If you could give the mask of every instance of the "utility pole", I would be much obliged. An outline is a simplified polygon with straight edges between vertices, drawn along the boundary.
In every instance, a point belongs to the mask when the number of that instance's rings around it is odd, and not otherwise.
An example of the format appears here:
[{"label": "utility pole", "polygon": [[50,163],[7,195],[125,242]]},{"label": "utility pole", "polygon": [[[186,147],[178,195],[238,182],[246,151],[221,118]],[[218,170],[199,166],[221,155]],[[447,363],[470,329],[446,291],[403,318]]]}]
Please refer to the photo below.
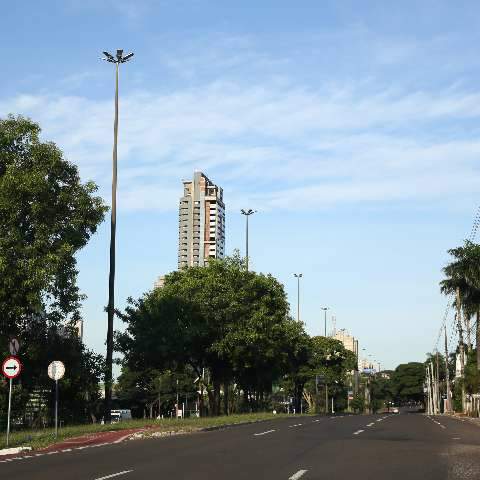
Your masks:
[{"label": "utility pole", "polygon": [[437,349],[436,356],[436,389],[437,405],[437,409],[438,413],[441,413],[441,405],[440,384],[440,375],[439,354]]},{"label": "utility pole", "polygon": [[246,269],[248,272],[249,268],[249,216],[257,212],[258,211],[250,209],[246,210],[242,209],[240,213],[246,217]]},{"label": "utility pole", "polygon": [[300,322],[300,278],[304,277],[302,273],[296,274],[295,272],[294,277],[298,278],[297,279],[297,321]]},{"label": "utility pole", "polygon": [[430,372],[431,376],[432,394],[433,414],[437,415],[437,404],[438,406],[437,399],[437,388],[435,380],[436,376],[435,375],[433,362],[431,360],[430,363]]},{"label": "utility pole", "polygon": [[113,356],[114,308],[115,258],[116,224],[116,202],[117,180],[117,153],[118,131],[119,104],[118,91],[119,65],[128,61],[134,56],[133,52],[123,56],[123,49],[118,49],[115,57],[106,51],[103,52],[106,61],[115,64],[115,107],[114,130],[113,160],[112,169],[112,195],[111,218],[110,257],[109,282],[109,290],[107,312],[108,317],[107,334],[107,342],[105,380],[105,423],[111,423],[111,408],[113,377],[112,372]]},{"label": "utility pole", "polygon": [[461,380],[462,386],[461,390],[462,400],[462,413],[466,412],[465,411],[465,407],[466,397],[465,393],[464,370],[465,367],[464,362],[464,345],[463,328],[461,318],[461,304],[460,289],[458,286],[456,289],[456,307],[457,311],[456,316],[457,323],[459,336],[459,352],[460,356],[461,376]]},{"label": "utility pole", "polygon": [[446,411],[450,413],[452,411],[451,407],[450,386],[449,372],[448,357],[448,349],[447,330],[447,326],[445,322],[444,336],[445,344],[445,357],[446,379]]}]

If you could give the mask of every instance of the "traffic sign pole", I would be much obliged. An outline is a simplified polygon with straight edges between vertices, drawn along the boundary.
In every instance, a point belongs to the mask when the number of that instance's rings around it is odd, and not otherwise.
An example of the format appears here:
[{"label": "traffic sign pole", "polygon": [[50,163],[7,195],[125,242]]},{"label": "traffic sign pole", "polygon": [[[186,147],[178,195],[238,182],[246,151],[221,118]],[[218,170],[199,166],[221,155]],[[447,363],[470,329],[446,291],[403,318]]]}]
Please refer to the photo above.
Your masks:
[{"label": "traffic sign pole", "polygon": [[57,438],[58,430],[58,380],[56,380],[55,383],[55,391],[56,389],[55,396],[55,438]]},{"label": "traffic sign pole", "polygon": [[7,430],[6,445],[8,449],[9,443],[10,426],[11,406],[12,384],[12,378],[10,378],[9,381],[9,394],[8,407],[7,426]]}]

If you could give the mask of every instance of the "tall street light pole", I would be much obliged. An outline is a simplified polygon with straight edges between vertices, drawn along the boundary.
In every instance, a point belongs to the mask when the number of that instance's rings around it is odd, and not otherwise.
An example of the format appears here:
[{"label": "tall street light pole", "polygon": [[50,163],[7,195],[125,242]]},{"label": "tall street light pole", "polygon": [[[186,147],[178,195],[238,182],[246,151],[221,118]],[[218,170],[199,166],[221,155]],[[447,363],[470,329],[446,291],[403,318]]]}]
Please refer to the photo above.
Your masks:
[{"label": "tall street light pole", "polygon": [[134,54],[130,53],[124,56],[123,50],[118,49],[115,57],[106,51],[102,52],[106,57],[102,59],[115,65],[115,108],[114,131],[112,178],[111,236],[110,241],[110,258],[109,281],[109,293],[107,311],[108,318],[107,335],[106,367],[105,374],[105,423],[111,423],[111,407],[113,378],[112,374],[113,354],[113,335],[114,305],[115,256],[116,220],[116,201],[117,179],[117,150],[118,128],[118,113],[119,109],[118,92],[119,65],[128,61],[132,58]]},{"label": "tall street light pole", "polygon": [[324,311],[324,334],[326,338],[327,336],[327,312],[329,309],[329,307],[323,307],[320,309]]},{"label": "tall street light pole", "polygon": [[297,321],[300,322],[300,278],[304,277],[302,273],[296,274],[295,272],[294,277],[298,278],[297,279]]},{"label": "tall street light pole", "polygon": [[242,209],[240,213],[246,217],[246,269],[248,272],[249,266],[249,253],[248,249],[249,245],[249,216],[258,212],[255,210],[250,209],[246,210]]}]

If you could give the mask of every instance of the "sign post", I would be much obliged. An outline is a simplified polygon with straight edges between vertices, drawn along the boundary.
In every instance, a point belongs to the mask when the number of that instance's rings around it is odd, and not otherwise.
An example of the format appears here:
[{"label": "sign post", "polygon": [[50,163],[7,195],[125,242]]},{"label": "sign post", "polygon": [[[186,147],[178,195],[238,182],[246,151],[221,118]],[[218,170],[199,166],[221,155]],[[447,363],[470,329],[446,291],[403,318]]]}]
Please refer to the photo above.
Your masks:
[{"label": "sign post", "polygon": [[5,377],[9,379],[9,390],[8,405],[7,424],[7,428],[6,445],[8,448],[9,444],[10,427],[11,409],[12,383],[12,380],[20,375],[22,368],[22,366],[18,358],[12,356],[5,359],[2,364],[2,372]]},{"label": "sign post", "polygon": [[9,342],[9,349],[10,353],[12,356],[16,356],[18,354],[20,347],[19,341],[15,338],[11,338]]},{"label": "sign post", "polygon": [[48,375],[51,379],[55,381],[55,438],[57,438],[58,432],[58,381],[64,376],[65,372],[65,368],[64,364],[60,361],[54,361],[49,364],[48,369]]}]

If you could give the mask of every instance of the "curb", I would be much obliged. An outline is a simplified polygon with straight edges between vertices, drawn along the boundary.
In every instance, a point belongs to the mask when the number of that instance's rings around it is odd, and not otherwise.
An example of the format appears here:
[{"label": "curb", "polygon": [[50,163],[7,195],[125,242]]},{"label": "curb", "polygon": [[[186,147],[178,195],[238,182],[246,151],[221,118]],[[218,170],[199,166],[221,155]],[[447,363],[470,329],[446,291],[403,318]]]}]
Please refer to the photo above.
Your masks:
[{"label": "curb", "polygon": [[0,449],[0,456],[5,455],[17,454],[26,451],[31,451],[32,449],[32,447],[18,447],[14,448]]},{"label": "curb", "polygon": [[209,427],[200,428],[198,431],[202,431],[200,432],[207,431],[205,432],[211,431],[215,431],[230,428],[238,427],[244,425],[250,425],[252,424],[265,422],[274,420],[276,419],[264,419],[260,420],[256,420],[244,422],[228,424],[221,425]]}]

